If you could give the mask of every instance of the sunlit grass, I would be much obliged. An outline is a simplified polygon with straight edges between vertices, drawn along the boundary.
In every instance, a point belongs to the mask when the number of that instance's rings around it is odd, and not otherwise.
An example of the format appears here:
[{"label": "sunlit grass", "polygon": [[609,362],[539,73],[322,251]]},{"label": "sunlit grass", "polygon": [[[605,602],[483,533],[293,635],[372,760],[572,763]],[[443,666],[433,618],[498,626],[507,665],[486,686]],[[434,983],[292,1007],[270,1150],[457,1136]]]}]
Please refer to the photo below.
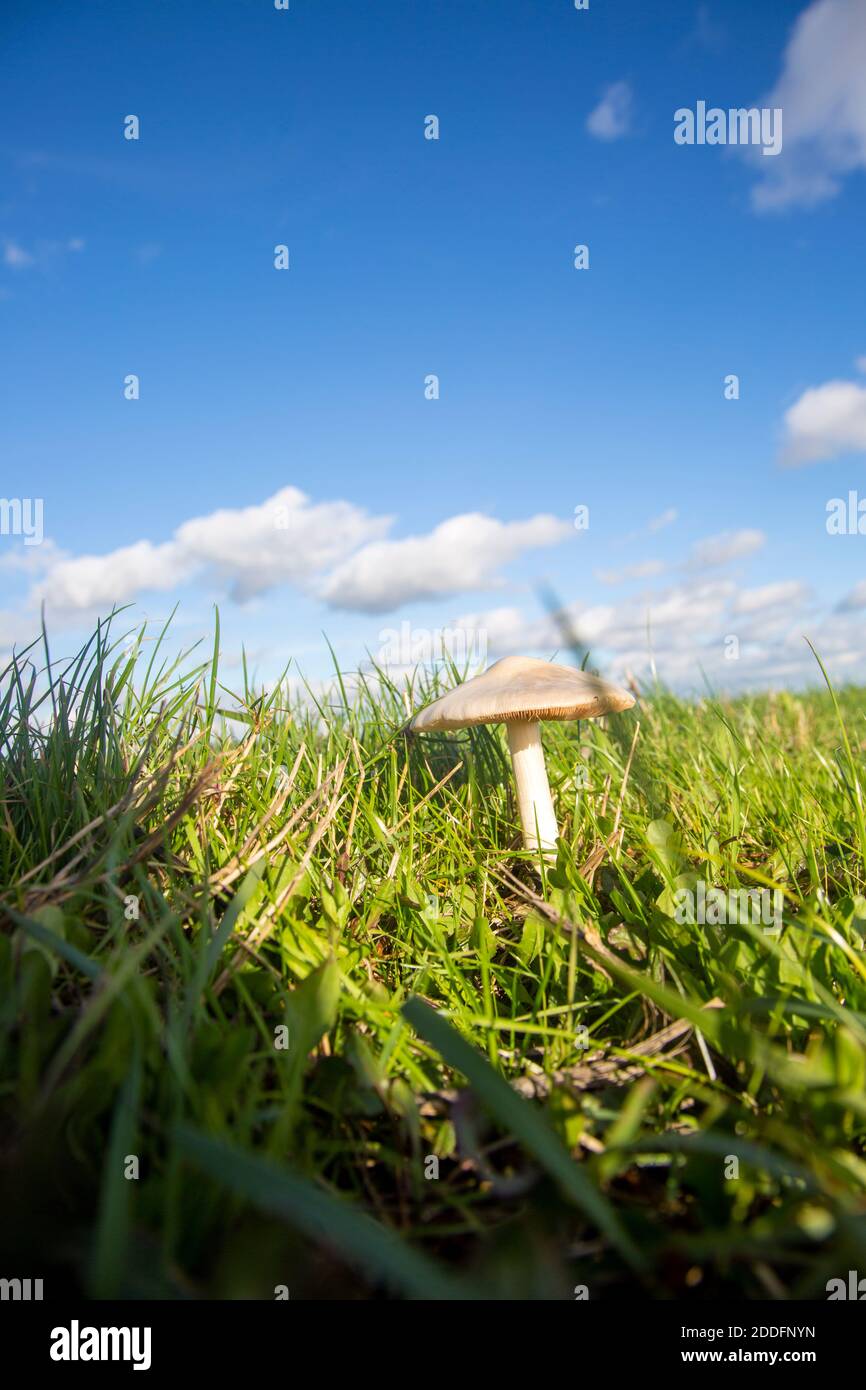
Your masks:
[{"label": "sunlit grass", "polygon": [[[103,628],[74,662],[48,663],[42,642],[4,672],[0,694],[0,1049],[0,1121],[6,1143],[3,1265],[98,1295],[302,1297],[365,1297],[381,1288],[413,1296],[570,1298],[580,1284],[598,1298],[623,1289],[648,1296],[822,1296],[826,1280],[866,1264],[866,896],[863,798],[864,692],[854,689],[687,703],[658,688],[606,723],[547,726],[543,739],[564,840],[554,869],[523,854],[501,729],[407,739],[405,718],[458,673],[419,677],[408,691],[376,669],[299,700],[285,681],[262,693],[243,670],[238,690],[223,684],[216,657],[169,659],[166,639],[143,632],[113,645]],[[702,926],[676,921],[676,890],[700,880],[719,887],[781,889],[785,920],[778,934],[748,921]]]}]

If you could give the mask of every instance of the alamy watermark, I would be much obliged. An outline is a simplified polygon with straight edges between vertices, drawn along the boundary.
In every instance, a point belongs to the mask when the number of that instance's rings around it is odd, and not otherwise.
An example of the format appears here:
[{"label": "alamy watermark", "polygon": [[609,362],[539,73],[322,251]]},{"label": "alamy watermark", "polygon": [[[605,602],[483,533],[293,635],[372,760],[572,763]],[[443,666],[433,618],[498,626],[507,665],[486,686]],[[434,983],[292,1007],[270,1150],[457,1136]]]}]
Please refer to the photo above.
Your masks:
[{"label": "alamy watermark", "polygon": [[764,156],[776,156],[781,152],[783,139],[782,129],[783,119],[783,108],[730,108],[708,107],[706,101],[698,100],[695,108],[678,108],[674,114],[674,142],[680,145],[759,145]]},{"label": "alamy watermark", "polygon": [[829,1301],[849,1300],[854,1301],[866,1301],[866,1278],[861,1278],[857,1270],[848,1270],[847,1280],[838,1277],[828,1280],[825,1287]]},{"label": "alamy watermark", "polygon": [[674,919],[680,924],[715,926],[741,924],[762,925],[767,934],[778,933],[782,928],[784,896],[782,889],[723,889],[710,886],[700,880],[694,888],[681,888],[674,891]]},{"label": "alamy watermark", "polygon": [[0,1301],[41,1301],[43,1297],[43,1278],[33,1279],[29,1278],[0,1278]]},{"label": "alamy watermark", "polygon": [[866,535],[866,498],[861,498],[855,490],[849,490],[847,498],[832,498],[826,502],[826,530],[829,535]]},{"label": "alamy watermark", "polygon": [[69,1327],[60,1325],[52,1329],[49,1354],[52,1361],[67,1362],[118,1361],[131,1362],[133,1371],[148,1370],[151,1364],[152,1331],[150,1327],[110,1326],[81,1326],[77,1319],[73,1319]]},{"label": "alamy watermark", "polygon": [[398,628],[384,628],[379,633],[378,663],[384,666],[409,667],[420,665],[429,665],[446,660],[453,661],[459,669],[470,668],[487,664],[488,636],[486,629],[460,626],[436,629],[416,628],[405,619]]},{"label": "alamy watermark", "polygon": [[5,536],[9,535],[24,536],[24,545],[40,545],[44,538],[43,516],[44,510],[44,502],[42,498],[0,498],[0,535]]}]

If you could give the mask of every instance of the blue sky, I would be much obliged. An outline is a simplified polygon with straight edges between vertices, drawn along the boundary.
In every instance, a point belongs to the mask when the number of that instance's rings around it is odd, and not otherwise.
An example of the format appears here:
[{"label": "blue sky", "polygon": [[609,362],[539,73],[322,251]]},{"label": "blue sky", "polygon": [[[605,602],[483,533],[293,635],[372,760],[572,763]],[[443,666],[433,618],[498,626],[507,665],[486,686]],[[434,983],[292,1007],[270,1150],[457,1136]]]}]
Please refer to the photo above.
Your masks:
[{"label": "blue sky", "polygon": [[[69,648],[115,600],[157,620],[179,599],[178,635],[203,633],[218,602],[229,662],[245,644],[264,679],[293,657],[314,679],[328,669],[323,630],[350,668],[402,623],[424,634],[463,620],[491,658],[512,650],[552,652],[558,640],[536,596],[539,581],[553,585],[601,666],[616,674],[647,669],[647,622],[659,672],[684,689],[700,684],[702,669],[720,686],[799,683],[811,670],[803,633],[817,641],[838,679],[866,677],[865,537],[827,534],[826,502],[861,486],[866,430],[863,228],[866,219],[866,9],[860,0],[707,4],[551,0],[293,1],[285,13],[266,0],[174,0],[142,6],[20,6],[0,19],[5,78],[0,104],[0,321],[3,325],[2,497],[44,499],[44,544],[0,535],[0,649],[34,633],[43,599],[52,633]],[[717,107],[782,107],[783,152],[674,143],[674,111],[704,101]],[[572,265],[577,243],[589,245],[589,270]],[[126,115],[140,117],[140,139],[124,139]],[[277,244],[289,246],[290,269],[273,268]],[[140,377],[140,399],[124,399],[127,374]],[[589,529],[574,530],[575,506],[589,507]],[[423,138],[427,115],[439,117],[439,140]],[[439,376],[439,399],[424,398],[428,374]],[[739,400],[723,394],[729,373],[739,376]]]}]

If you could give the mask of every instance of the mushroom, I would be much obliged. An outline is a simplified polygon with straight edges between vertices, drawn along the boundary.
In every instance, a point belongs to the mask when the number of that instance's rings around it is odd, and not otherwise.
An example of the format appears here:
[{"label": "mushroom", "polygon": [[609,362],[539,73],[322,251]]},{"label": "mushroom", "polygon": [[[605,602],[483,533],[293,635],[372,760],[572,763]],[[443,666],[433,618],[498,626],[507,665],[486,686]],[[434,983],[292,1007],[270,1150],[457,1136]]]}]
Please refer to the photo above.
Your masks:
[{"label": "mushroom", "polygon": [[635,702],[632,695],[592,674],[577,669],[523,656],[510,656],[497,661],[483,673],[459,685],[415,714],[407,727],[413,732],[455,730],[482,724],[505,723],[513,767],[525,849],[540,850],[548,858],[554,857],[558,829],[545,765],[539,725],[541,721],[588,719],[631,708]]}]

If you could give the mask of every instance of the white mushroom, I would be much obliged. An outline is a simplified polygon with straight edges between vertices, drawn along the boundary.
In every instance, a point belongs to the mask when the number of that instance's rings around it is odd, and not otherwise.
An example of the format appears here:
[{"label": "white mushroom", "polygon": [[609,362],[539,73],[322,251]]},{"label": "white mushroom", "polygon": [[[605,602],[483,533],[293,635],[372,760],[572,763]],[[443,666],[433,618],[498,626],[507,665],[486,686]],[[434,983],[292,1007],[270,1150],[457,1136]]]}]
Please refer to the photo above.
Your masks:
[{"label": "white mushroom", "polygon": [[554,857],[558,829],[547,776],[539,727],[541,721],[589,719],[630,708],[634,703],[632,695],[598,677],[576,669],[526,657],[513,656],[500,659],[480,675],[460,685],[415,714],[407,727],[418,733],[467,728],[478,724],[506,723],[525,848],[542,851],[546,857]]}]

